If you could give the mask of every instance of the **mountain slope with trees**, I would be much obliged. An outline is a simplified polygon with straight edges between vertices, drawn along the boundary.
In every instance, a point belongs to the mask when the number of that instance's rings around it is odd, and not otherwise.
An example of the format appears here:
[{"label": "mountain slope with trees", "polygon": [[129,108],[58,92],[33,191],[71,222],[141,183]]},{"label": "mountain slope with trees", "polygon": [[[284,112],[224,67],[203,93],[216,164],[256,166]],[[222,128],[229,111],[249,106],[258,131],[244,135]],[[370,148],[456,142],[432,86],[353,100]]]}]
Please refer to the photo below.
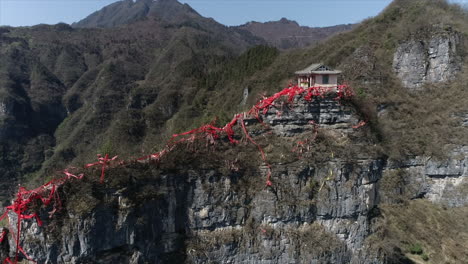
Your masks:
[{"label": "mountain slope with trees", "polygon": [[[165,124],[183,106],[190,102],[198,84],[208,72],[214,71],[249,47],[264,43],[259,39],[247,34],[239,34],[213,21],[197,16],[196,18],[173,23],[154,18],[136,22],[130,25],[108,29],[89,29],[73,28],[66,24],[48,25],[19,28],[4,27],[1,31],[1,44],[2,90],[1,94],[2,110],[1,140],[5,143],[2,148],[2,178],[14,180],[26,174],[39,176],[38,171],[42,166],[43,173],[65,166],[81,155],[92,156],[98,151],[114,147],[113,152],[131,148],[141,151],[142,145],[152,145],[162,139]],[[177,1],[162,2],[165,15],[193,16],[193,12],[180,5]],[[128,142],[127,146],[114,143],[120,141]]]},{"label": "mountain slope with trees", "polygon": [[[113,22],[103,28],[85,28],[63,24],[22,28],[0,28],[0,139],[2,143],[1,169],[4,201],[13,190],[15,178],[23,184],[43,182],[68,166],[79,166],[94,161],[96,153],[116,155],[124,159],[155,152],[173,135],[210,122],[222,126],[235,114],[246,110],[265,95],[271,95],[294,81],[293,72],[318,61],[343,71],[342,79],[355,89],[356,97],[342,106],[332,100],[334,109],[346,108],[355,118],[366,122],[366,126],[348,135],[334,128],[318,134],[303,160],[291,152],[295,143],[310,134],[288,139],[261,132],[261,125],[252,130],[270,159],[278,184],[271,189],[263,187],[264,170],[255,147],[218,145],[215,151],[203,141],[178,149],[159,164],[140,164],[110,170],[104,186],[90,179],[64,187],[64,210],[55,223],[63,232],[50,231],[55,242],[73,250],[58,253],[84,261],[123,261],[112,258],[205,262],[227,255],[232,261],[241,261],[254,257],[278,262],[284,256],[258,250],[265,240],[277,244],[286,252],[292,249],[278,242],[286,236],[299,254],[288,261],[311,259],[331,262],[361,260],[371,263],[407,263],[422,261],[455,263],[466,258],[466,209],[466,155],[467,129],[466,124],[468,91],[466,85],[468,18],[465,10],[441,0],[394,1],[378,16],[362,22],[351,31],[338,34],[316,46],[281,52],[249,33],[236,31],[199,16],[185,6],[173,1],[163,0],[161,4],[175,3],[175,21],[155,16],[137,20],[118,18],[133,23],[117,25]],[[74,228],[71,218],[92,229],[106,230],[106,244],[90,244],[88,253],[75,252],[72,237],[61,236]],[[414,65],[423,72],[416,88],[407,86],[407,76],[399,74],[405,65]],[[131,244],[127,227],[135,228],[138,238],[155,239],[152,243]],[[108,10],[110,18],[127,12],[120,2]],[[441,237],[442,249],[426,230],[442,235],[450,230],[450,237]],[[101,12],[87,21],[93,27],[101,20]],[[283,223],[281,229],[265,226],[263,221]],[[47,258],[43,248],[31,248],[39,257]],[[116,225],[104,225],[110,218]],[[356,245],[363,246],[367,251],[359,251]],[[145,232],[150,224],[154,233]],[[298,222],[302,227],[288,225]]]}]

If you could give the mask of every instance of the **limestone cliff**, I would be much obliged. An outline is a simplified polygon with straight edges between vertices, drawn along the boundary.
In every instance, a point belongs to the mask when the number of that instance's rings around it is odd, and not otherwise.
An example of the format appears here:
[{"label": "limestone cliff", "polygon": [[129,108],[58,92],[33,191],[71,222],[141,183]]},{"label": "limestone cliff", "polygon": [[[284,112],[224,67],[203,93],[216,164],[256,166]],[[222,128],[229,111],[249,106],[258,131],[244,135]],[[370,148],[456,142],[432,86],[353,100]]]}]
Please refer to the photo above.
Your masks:
[{"label": "limestone cliff", "polygon": [[[277,92],[298,68],[320,61],[343,70],[343,78],[357,90],[352,102],[339,102],[330,97],[279,103],[262,116],[266,126],[253,119],[244,120],[251,137],[263,148],[271,168],[273,185],[265,187],[265,177],[269,170],[258,150],[241,131],[240,144],[231,145],[228,138],[195,141],[182,144],[158,163],[131,163],[107,169],[104,185],[99,183],[100,169],[86,168],[86,178],[61,185],[58,192],[61,201],[52,219],[47,216],[55,208],[46,208],[39,217],[45,222],[41,228],[32,220],[25,220],[21,240],[27,254],[40,263],[382,263],[461,263],[468,258],[467,123],[468,75],[464,72],[468,15],[442,0],[396,0],[376,18],[364,21],[352,31],[335,36],[325,43],[306,49],[279,53],[276,49],[262,46],[240,52],[258,41],[249,34],[236,32],[203,18],[173,24],[150,19],[109,29],[74,29],[66,25],[0,29],[0,143],[3,136],[6,142],[0,148],[0,184],[4,191],[0,198],[11,197],[18,176],[41,181],[70,166],[81,167],[94,159],[96,153],[115,153],[131,160],[142,151],[147,154],[168,135],[191,129],[217,116],[224,122],[241,107],[255,102],[259,95]],[[0,257],[14,256],[15,240],[11,237],[0,244]],[[126,0],[118,6],[144,7]],[[12,222],[11,233],[15,234],[14,215],[10,215]]]},{"label": "limestone cliff", "polygon": [[393,67],[395,72],[402,82],[405,87],[412,89],[420,88],[424,83],[440,83],[454,80],[455,76],[461,69],[461,51],[459,46],[463,45],[463,41],[460,33],[455,31],[449,27],[445,29],[432,29],[426,34],[419,33],[415,34],[408,40],[403,42],[398,46],[393,59]]},{"label": "limestone cliff", "polygon": [[[468,178],[468,153],[466,147],[455,151],[450,159],[441,162],[425,157],[418,157],[402,163],[391,161],[373,151],[373,141],[365,136],[366,127],[355,129],[359,116],[351,105],[342,105],[331,97],[308,102],[301,98],[291,105],[278,105],[264,116],[265,122],[271,126],[272,136],[252,120],[247,121],[256,141],[265,138],[277,142],[264,148],[272,162],[274,186],[266,188],[263,183],[266,168],[246,161],[232,160],[230,154],[222,154],[224,161],[232,161],[229,170],[223,163],[192,167],[190,159],[179,160],[175,170],[144,164],[109,171],[109,182],[104,187],[82,184],[79,188],[65,187],[65,195],[72,203],[58,219],[41,228],[34,223],[27,227],[25,248],[30,256],[41,263],[303,263],[393,263],[392,259],[372,247],[367,240],[374,231],[376,221],[381,217],[379,210],[381,204],[395,204],[406,197],[410,199],[422,198],[449,206],[466,206],[468,202],[465,195]],[[311,139],[315,124],[320,126],[317,141],[325,143],[333,141],[335,152],[303,151],[300,159],[288,147],[279,147],[286,142],[293,143],[299,138]],[[415,177],[395,178],[410,172]],[[409,261],[403,254],[396,259]],[[253,160],[255,154],[247,154],[247,159]]]}]

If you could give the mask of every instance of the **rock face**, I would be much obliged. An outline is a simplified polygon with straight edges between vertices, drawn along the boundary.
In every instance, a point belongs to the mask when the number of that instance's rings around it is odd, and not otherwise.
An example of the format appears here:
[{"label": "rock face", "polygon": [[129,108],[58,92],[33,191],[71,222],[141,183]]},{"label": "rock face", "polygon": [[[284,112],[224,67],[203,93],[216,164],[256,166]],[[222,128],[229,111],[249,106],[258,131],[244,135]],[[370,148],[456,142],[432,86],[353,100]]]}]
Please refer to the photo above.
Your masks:
[{"label": "rock face", "polygon": [[[468,200],[462,194],[466,189],[468,174],[468,149],[464,147],[454,152],[451,159],[441,162],[423,157],[416,157],[404,163],[397,163],[370,155],[348,159],[332,156],[320,164],[315,164],[305,159],[301,159],[288,163],[272,163],[273,188],[264,186],[265,166],[250,172],[243,170],[224,172],[219,168],[166,172],[155,169],[145,169],[145,181],[130,180],[119,190],[109,188],[101,192],[100,198],[94,202],[84,201],[84,207],[94,204],[80,214],[68,210],[59,222],[45,225],[56,225],[46,231],[33,222],[24,234],[26,242],[24,247],[30,256],[41,263],[198,263],[387,263],[369,249],[365,239],[372,233],[372,221],[380,203],[395,203],[402,194],[411,198],[427,198],[432,201],[450,206],[468,205]],[[359,119],[352,108],[329,97],[311,102],[297,100],[294,105],[274,108],[264,115],[265,121],[271,124],[274,133],[281,138],[296,136],[313,129],[312,120],[323,129],[351,136],[356,133],[352,127]],[[129,169],[124,173],[131,178],[143,173],[141,168]],[[404,178],[409,172],[413,176]]]},{"label": "rock face", "polygon": [[284,103],[278,107],[270,109],[264,116],[264,122],[270,125],[277,135],[289,137],[312,130],[316,124],[322,128],[339,130],[348,133],[352,133],[352,125],[358,123],[359,118],[351,108],[339,104],[335,98],[331,97],[328,97],[320,100],[315,100],[309,103],[302,98],[298,99],[292,105]]},{"label": "rock face", "polygon": [[[383,200],[386,201],[388,191],[411,199],[423,197],[435,203],[450,207],[459,207],[468,205],[468,198],[467,194],[468,188],[468,147],[464,146],[453,151],[450,155],[449,159],[441,161],[425,157],[418,157],[409,160],[401,164],[389,164],[384,171],[384,179],[383,184],[386,185],[382,191]],[[390,181],[394,182],[400,180],[404,188],[400,185],[393,189],[388,183]]]},{"label": "rock face", "polygon": [[399,45],[394,55],[393,64],[394,71],[401,80],[404,86],[410,89],[416,89],[427,83],[437,83],[446,82],[452,80],[457,73],[461,70],[461,61],[459,47],[462,43],[462,39],[459,33],[449,30],[444,32],[434,33],[430,37],[418,38],[415,37]]}]

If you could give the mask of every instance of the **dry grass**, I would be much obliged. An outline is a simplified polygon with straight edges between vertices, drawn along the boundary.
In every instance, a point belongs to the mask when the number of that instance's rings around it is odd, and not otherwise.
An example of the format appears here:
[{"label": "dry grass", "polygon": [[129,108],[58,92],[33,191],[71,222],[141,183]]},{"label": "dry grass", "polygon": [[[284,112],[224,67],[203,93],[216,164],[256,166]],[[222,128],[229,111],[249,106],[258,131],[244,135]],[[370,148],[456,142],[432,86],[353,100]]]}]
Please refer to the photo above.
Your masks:
[{"label": "dry grass", "polygon": [[226,228],[213,231],[199,231],[195,233],[193,238],[189,242],[187,246],[187,251],[192,257],[201,258],[206,258],[207,261],[214,261],[210,258],[210,254],[216,250],[226,246],[233,246],[237,248],[237,253],[255,251],[264,257],[271,257],[272,253],[270,248],[265,248],[263,241],[267,240],[280,241],[286,239],[290,241],[291,246],[288,253],[292,256],[298,256],[300,251],[303,258],[312,257],[323,256],[331,252],[335,252],[344,248],[343,243],[335,236],[324,229],[324,227],[316,223],[308,224],[307,223],[300,226],[292,227],[283,227],[279,228],[264,224],[260,225],[247,221],[245,226],[237,228]]},{"label": "dry grass", "polygon": [[[399,205],[382,205],[383,216],[377,221],[377,229],[375,234],[368,238],[368,243],[388,257],[396,252],[395,248],[401,249],[402,254],[416,262],[435,263],[462,263],[468,259],[468,207],[456,208],[444,208],[433,204],[424,200],[414,200],[407,203]],[[411,250],[417,245],[421,245],[423,255],[411,254]],[[424,253],[430,259],[426,262],[422,258]]]}]

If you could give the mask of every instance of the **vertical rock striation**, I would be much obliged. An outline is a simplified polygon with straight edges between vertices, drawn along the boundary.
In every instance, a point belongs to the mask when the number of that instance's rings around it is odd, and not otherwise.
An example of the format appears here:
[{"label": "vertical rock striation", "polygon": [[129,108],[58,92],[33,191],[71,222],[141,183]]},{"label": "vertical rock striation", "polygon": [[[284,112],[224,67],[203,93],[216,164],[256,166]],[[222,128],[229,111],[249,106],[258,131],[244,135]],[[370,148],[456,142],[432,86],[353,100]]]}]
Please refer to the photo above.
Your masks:
[{"label": "vertical rock striation", "polygon": [[460,45],[462,45],[462,38],[460,33],[448,29],[445,31],[433,33],[429,36],[423,37],[418,37],[414,36],[409,40],[400,44],[395,52],[393,60],[393,69],[402,82],[404,86],[410,89],[417,89],[426,83],[440,83],[452,80],[461,69]]},{"label": "vertical rock striation", "polygon": [[[88,196],[82,201],[68,201],[76,207],[84,207],[81,211],[66,210],[55,222],[46,224],[45,230],[33,224],[26,225],[24,236],[26,242],[24,247],[33,258],[42,263],[222,263],[386,263],[377,252],[371,251],[365,241],[372,232],[372,224],[381,203],[395,203],[403,196],[410,199],[423,198],[449,206],[463,206],[468,204],[466,193],[468,162],[468,149],[464,147],[454,151],[449,160],[441,162],[424,157],[419,157],[398,163],[364,153],[350,159],[331,155],[325,162],[317,163],[304,159],[286,163],[277,162],[272,165],[274,186],[270,188],[264,187],[265,168],[227,172],[219,167],[200,169],[182,169],[170,172],[151,168],[130,168],[122,172],[130,178],[121,189],[109,188],[98,191],[100,199]],[[360,119],[352,108],[328,97],[310,102],[300,99],[292,105],[269,109],[264,118],[278,138],[282,140],[301,135],[313,129],[312,120],[323,129],[356,137],[358,132],[351,128]],[[108,174],[118,173],[117,168]]]}]

